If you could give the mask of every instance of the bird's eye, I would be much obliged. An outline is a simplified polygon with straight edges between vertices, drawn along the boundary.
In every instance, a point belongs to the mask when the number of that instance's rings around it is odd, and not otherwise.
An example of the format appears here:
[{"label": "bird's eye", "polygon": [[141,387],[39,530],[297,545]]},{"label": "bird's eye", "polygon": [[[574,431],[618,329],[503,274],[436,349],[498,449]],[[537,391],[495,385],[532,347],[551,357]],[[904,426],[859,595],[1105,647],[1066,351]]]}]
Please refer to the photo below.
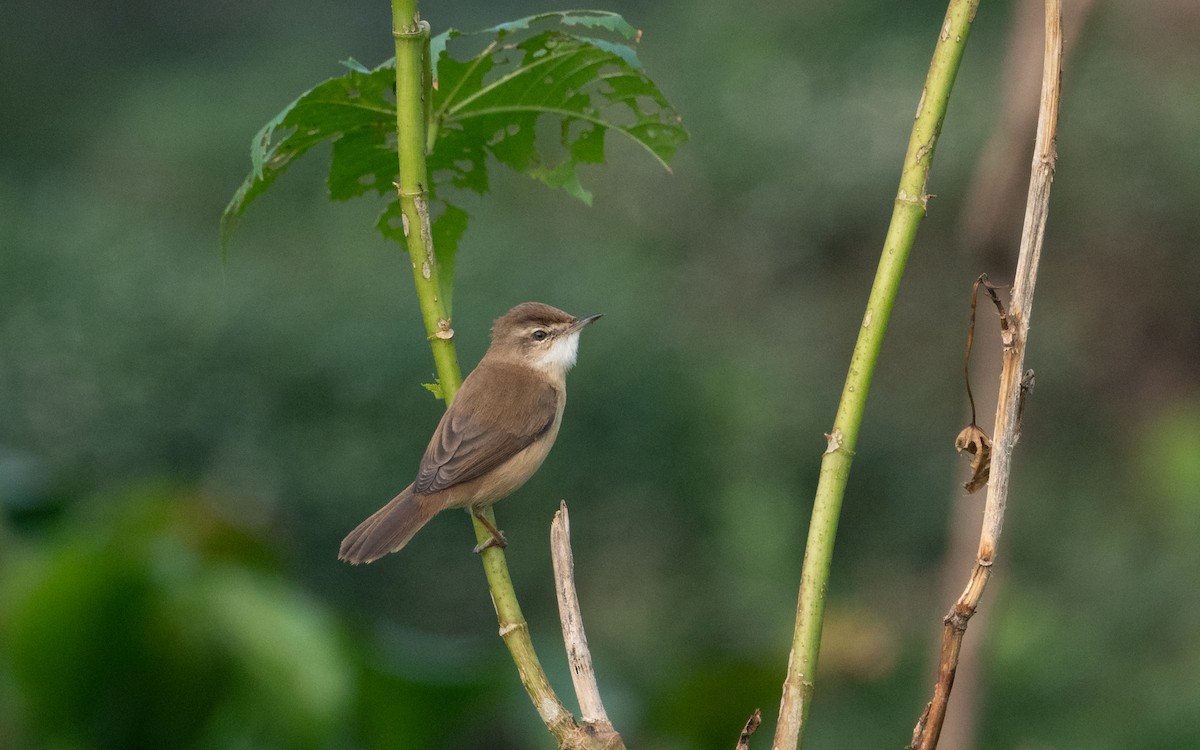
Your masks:
[{"label": "bird's eye", "polygon": [[536,341],[542,341],[546,339],[548,335],[545,330],[538,329],[532,332],[532,338]]}]

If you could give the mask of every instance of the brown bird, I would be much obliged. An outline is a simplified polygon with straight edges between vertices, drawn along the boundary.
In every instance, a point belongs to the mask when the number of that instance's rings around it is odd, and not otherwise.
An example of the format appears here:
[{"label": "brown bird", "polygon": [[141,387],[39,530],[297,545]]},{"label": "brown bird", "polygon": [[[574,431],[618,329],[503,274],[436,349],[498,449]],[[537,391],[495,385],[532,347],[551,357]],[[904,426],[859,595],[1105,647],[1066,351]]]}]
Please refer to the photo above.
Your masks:
[{"label": "brown bird", "polygon": [[544,303],[526,301],[493,322],[490,346],[475,370],[469,374],[441,420],[423,456],[415,481],[346,536],[340,547],[339,558],[353,564],[368,563],[404,547],[417,531],[439,512],[448,508],[467,508],[489,529],[492,538],[474,548],[477,553],[492,545],[506,546],[503,533],[480,515],[484,509],[520,488],[539,468],[556,439],[566,400],[565,375],[576,360],[580,330],[601,315],[577,318]]}]

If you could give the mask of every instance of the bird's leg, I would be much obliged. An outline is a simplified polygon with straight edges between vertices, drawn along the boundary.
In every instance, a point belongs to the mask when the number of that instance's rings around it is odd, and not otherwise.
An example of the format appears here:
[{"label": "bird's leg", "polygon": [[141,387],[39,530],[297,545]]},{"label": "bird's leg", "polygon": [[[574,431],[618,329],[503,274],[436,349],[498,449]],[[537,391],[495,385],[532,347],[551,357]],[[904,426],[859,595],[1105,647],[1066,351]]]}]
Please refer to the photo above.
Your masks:
[{"label": "bird's leg", "polygon": [[508,543],[502,531],[499,529],[483,515],[483,508],[472,508],[472,514],[489,532],[490,538],[478,544],[474,547],[473,552],[478,554],[491,547],[498,547],[502,549],[506,547]]}]

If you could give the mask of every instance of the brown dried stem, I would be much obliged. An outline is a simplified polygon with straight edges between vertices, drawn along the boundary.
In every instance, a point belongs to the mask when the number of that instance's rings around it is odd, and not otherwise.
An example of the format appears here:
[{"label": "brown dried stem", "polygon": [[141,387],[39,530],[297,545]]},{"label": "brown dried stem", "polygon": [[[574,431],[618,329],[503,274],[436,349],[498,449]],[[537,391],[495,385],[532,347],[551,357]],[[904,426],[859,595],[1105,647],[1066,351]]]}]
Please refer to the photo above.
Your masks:
[{"label": "brown dried stem", "polygon": [[1019,437],[1024,358],[1035,287],[1048,212],[1048,199],[1056,162],[1055,146],[1061,74],[1062,39],[1061,0],[1045,0],[1045,52],[1038,127],[1019,258],[1008,318],[1011,324],[1002,331],[1003,363],[994,432],[992,464],[983,524],[976,561],[964,591],[945,618],[941,655],[933,697],[917,722],[909,748],[913,750],[931,750],[937,746],[968,620],[977,609],[993,565],[1007,502],[1012,452]]}]

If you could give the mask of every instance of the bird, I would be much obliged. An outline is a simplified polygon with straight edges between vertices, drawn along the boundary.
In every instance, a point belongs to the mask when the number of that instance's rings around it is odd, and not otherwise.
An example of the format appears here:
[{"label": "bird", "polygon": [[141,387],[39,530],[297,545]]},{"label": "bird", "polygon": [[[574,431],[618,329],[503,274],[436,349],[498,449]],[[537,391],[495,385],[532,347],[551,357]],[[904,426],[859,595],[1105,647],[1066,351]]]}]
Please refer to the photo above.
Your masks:
[{"label": "bird", "polygon": [[347,535],[340,544],[339,559],[354,564],[369,563],[403,548],[438,512],[450,508],[466,508],[489,529],[490,538],[475,547],[477,553],[491,546],[507,546],[503,533],[482,515],[485,509],[521,488],[542,464],[556,440],[566,402],[565,374],[576,363],[580,331],[602,315],[577,317],[541,302],[526,302],[517,305],[492,323],[490,346],[474,370],[468,375],[443,415],[423,455],[414,481]]}]

